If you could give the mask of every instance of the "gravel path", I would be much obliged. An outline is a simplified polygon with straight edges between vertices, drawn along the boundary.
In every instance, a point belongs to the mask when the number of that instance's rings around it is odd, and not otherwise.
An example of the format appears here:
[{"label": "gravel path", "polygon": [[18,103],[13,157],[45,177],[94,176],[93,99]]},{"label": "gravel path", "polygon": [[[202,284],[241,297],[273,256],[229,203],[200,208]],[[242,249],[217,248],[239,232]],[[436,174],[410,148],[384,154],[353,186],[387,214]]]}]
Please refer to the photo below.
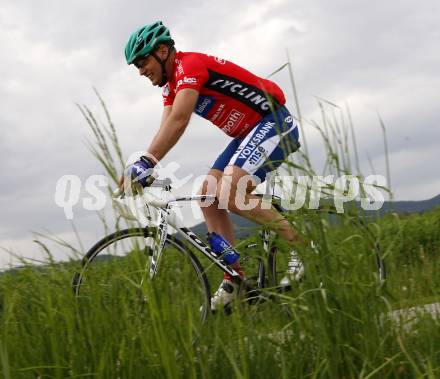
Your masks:
[{"label": "gravel path", "polygon": [[405,329],[409,330],[419,316],[430,314],[434,319],[438,319],[440,315],[440,303],[434,303],[421,306],[417,306],[409,308],[396,310],[391,312],[390,315],[399,325],[403,325]]}]

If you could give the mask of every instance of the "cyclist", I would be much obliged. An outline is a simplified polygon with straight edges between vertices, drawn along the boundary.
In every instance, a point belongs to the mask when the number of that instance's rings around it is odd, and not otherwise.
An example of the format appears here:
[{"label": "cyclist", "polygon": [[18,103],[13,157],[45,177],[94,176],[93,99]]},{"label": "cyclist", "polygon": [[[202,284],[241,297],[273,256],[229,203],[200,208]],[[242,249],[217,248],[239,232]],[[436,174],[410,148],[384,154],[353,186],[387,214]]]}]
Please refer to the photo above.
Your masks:
[{"label": "cyclist", "polygon": [[[132,33],[125,47],[125,55],[127,63],[136,67],[140,75],[149,79],[154,86],[162,87],[164,107],[160,127],[145,154],[128,169],[133,180],[144,186],[150,181],[150,175],[156,163],[162,159],[177,142],[184,132],[193,112],[206,119],[233,138],[210,169],[200,191],[201,195],[216,192],[217,198],[213,203],[202,208],[208,231],[220,235],[233,246],[235,242],[233,227],[227,210],[259,223],[271,225],[279,234],[293,246],[299,242],[299,237],[289,222],[273,208],[263,209],[261,199],[251,193],[258,184],[265,180],[268,172],[277,168],[298,146],[298,128],[286,107],[284,93],[275,83],[257,76],[230,61],[201,53],[176,51],[168,28],[160,21],[142,27]],[[212,299],[211,304],[213,310],[227,305],[233,298],[239,287],[227,273],[224,279]],[[292,249],[287,276],[283,279],[285,284],[300,278],[303,273],[303,263]],[[238,260],[230,265],[244,277]],[[241,199],[240,204],[257,204],[251,208],[237,205],[237,199]]]}]

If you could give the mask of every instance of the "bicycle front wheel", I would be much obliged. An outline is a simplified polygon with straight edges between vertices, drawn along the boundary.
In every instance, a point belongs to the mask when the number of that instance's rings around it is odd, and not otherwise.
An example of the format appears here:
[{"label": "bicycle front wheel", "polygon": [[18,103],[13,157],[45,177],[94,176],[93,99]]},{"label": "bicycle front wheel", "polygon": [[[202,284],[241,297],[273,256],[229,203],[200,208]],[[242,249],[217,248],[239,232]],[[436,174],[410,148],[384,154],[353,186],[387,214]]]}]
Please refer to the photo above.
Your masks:
[{"label": "bicycle front wheel", "polygon": [[81,303],[87,306],[97,306],[110,312],[126,313],[133,313],[140,312],[153,318],[160,318],[160,321],[173,323],[178,320],[179,324],[193,325],[199,322],[204,322],[210,310],[210,292],[208,280],[198,259],[181,241],[172,236],[167,236],[155,277],[150,277],[150,258],[153,254],[154,241],[148,228],[137,228],[118,231],[109,235],[96,243],[87,253],[82,261],[80,270],[73,275],[72,286],[75,295]]}]

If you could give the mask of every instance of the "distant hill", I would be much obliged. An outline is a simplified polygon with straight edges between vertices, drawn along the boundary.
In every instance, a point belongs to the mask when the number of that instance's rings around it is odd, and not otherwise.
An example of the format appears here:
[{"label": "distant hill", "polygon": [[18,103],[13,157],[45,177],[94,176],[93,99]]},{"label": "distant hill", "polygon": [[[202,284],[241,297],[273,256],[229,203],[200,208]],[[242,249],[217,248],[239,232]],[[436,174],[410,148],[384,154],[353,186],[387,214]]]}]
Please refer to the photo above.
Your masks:
[{"label": "distant hill", "polygon": [[[373,216],[377,216],[381,217],[387,213],[393,212],[401,214],[419,213],[432,210],[433,209],[440,206],[440,194],[430,199],[419,201],[385,201],[382,207],[379,211],[368,211]],[[231,219],[235,227],[236,235],[239,239],[250,235],[258,226],[257,224],[237,215],[230,213]],[[202,237],[206,235],[207,231],[206,224],[203,222],[192,227],[191,230],[198,235]]]},{"label": "distant hill", "polygon": [[419,201],[401,201],[385,202],[379,213],[384,214],[390,212],[395,212],[400,214],[411,213],[418,213],[422,212],[429,211],[440,205],[440,194],[430,199]]}]

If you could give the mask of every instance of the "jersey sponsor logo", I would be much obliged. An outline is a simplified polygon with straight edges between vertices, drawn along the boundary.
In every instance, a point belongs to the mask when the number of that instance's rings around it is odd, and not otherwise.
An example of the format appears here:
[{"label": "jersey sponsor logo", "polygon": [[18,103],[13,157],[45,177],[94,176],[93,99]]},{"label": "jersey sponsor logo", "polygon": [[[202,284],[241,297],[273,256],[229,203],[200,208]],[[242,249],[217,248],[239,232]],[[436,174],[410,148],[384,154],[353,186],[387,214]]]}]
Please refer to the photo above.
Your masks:
[{"label": "jersey sponsor logo", "polygon": [[218,63],[224,65],[226,62],[226,60],[222,58],[212,55],[207,54],[209,55],[208,56],[212,58]]},{"label": "jersey sponsor logo", "polygon": [[264,150],[259,144],[265,140],[268,134],[273,134],[272,131],[275,125],[275,122],[266,122],[264,126],[260,128],[258,132],[254,135],[252,137],[245,146],[241,148],[238,157],[240,159],[244,159],[251,158],[254,162],[260,158],[262,154],[262,149]]},{"label": "jersey sponsor logo", "polygon": [[205,117],[209,112],[213,106],[214,105],[214,101],[212,97],[208,96],[199,96],[196,106],[194,110],[195,113],[203,117]]},{"label": "jersey sponsor logo", "polygon": [[182,65],[182,61],[180,59],[176,59],[175,61],[177,65],[177,69],[178,75],[182,75],[184,74],[184,70]]},{"label": "jersey sponsor logo", "polygon": [[225,103],[224,105],[223,103],[219,105],[219,106],[212,117],[211,116],[210,121],[214,123],[218,118],[222,114],[225,107]]},{"label": "jersey sponsor logo", "polygon": [[257,166],[263,159],[268,157],[268,152],[261,146],[260,145],[257,149],[256,148],[250,157],[249,156],[248,163],[251,165]]},{"label": "jersey sponsor logo", "polygon": [[176,91],[181,85],[185,84],[189,84],[193,85],[197,84],[197,79],[193,77],[184,77],[184,78],[179,80],[176,85]]},{"label": "jersey sponsor logo", "polygon": [[245,114],[235,109],[232,109],[228,116],[226,118],[221,127],[221,128],[225,133],[229,134],[233,132],[240,124],[243,120],[245,116]]},{"label": "jersey sponsor logo", "polygon": [[209,80],[204,86],[218,92],[235,99],[245,104],[263,116],[265,116],[271,113],[271,102],[276,109],[278,106],[276,99],[262,90],[252,85],[247,84],[235,78],[229,77],[211,70],[208,70],[209,74]]},{"label": "jersey sponsor logo", "polygon": [[289,124],[293,122],[293,118],[292,116],[288,116],[284,119],[285,123]]}]

